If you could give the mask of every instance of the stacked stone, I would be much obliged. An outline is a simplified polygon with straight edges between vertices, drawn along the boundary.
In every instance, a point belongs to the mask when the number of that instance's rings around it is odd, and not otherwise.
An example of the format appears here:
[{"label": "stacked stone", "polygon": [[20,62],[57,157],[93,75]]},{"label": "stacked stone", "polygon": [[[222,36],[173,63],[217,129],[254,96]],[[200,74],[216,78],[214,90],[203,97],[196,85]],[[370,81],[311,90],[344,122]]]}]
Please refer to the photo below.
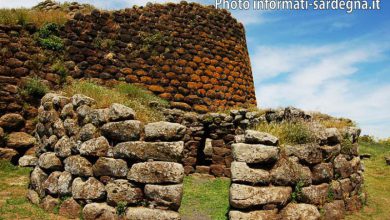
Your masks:
[{"label": "stacked stone", "polygon": [[47,11],[64,11],[69,13],[69,15],[73,15],[78,12],[82,11],[87,8],[91,8],[93,6],[86,4],[80,4],[77,2],[73,2],[62,5],[60,3],[50,0],[46,0],[39,3],[35,6],[32,8],[36,10]]},{"label": "stacked stone", "polygon": [[70,98],[51,93],[42,98],[36,130],[36,137],[38,141],[37,158],[38,164],[31,173],[28,197],[31,202],[38,205],[49,211],[53,211],[54,207],[59,207],[59,213],[69,218],[78,218],[81,212],[84,219],[180,219],[178,212],[182,196],[182,183],[184,175],[184,167],[179,163],[182,159],[184,144],[182,140],[187,131],[185,126],[176,123],[162,122],[150,123],[146,125],[135,119],[135,113],[131,108],[118,104],[113,104],[109,108],[97,109],[93,107],[96,101],[83,95],[75,95]]},{"label": "stacked stone", "polygon": [[343,219],[346,211],[355,211],[361,208],[365,196],[362,191],[363,177],[363,170],[357,150],[356,138],[360,131],[351,128],[344,132],[349,132],[353,146],[346,150],[341,147],[338,135],[331,129],[322,135],[321,144],[316,143],[292,146],[284,145],[279,147],[277,138],[267,133],[250,130],[246,130],[244,135],[236,136],[236,143],[232,145],[232,152],[234,160],[231,166],[232,180],[230,191],[230,204],[232,209],[229,213],[230,219],[289,219],[293,220],[306,219]]},{"label": "stacked stone", "polygon": [[150,4],[145,7],[136,7],[119,11],[107,12],[95,10],[88,14],[76,14],[72,20],[68,21],[62,34],[65,39],[66,45],[67,58],[75,62],[78,67],[71,73],[74,78],[88,77],[98,78],[107,83],[113,80],[122,80],[143,85],[161,97],[170,101],[172,106],[185,110],[191,110],[203,113],[233,106],[252,105],[256,104],[253,81],[243,26],[239,23],[225,10],[219,10],[211,6],[202,6],[198,4],[183,2],[179,4]]}]

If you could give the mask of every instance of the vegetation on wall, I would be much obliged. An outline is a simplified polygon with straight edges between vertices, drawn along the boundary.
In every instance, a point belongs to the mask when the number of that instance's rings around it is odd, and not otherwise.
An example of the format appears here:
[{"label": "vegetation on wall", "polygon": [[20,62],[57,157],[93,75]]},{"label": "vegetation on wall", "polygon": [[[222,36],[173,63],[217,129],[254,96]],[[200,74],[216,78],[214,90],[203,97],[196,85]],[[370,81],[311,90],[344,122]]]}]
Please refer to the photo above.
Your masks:
[{"label": "vegetation on wall", "polygon": [[55,51],[58,51],[64,48],[64,44],[63,41],[59,36],[59,27],[57,24],[53,23],[48,23],[45,25],[38,31],[37,36],[37,40],[38,42],[43,48]]},{"label": "vegetation on wall", "polygon": [[58,25],[62,25],[69,19],[66,12],[62,11],[43,11],[27,9],[21,8],[23,9],[0,9],[0,24],[11,25],[25,25],[31,23],[35,25],[39,28],[43,27],[46,23],[54,23]]},{"label": "vegetation on wall", "polygon": [[29,96],[36,98],[40,98],[44,96],[49,90],[48,86],[43,83],[40,78],[36,77],[28,77],[21,87],[20,94],[26,97]]}]

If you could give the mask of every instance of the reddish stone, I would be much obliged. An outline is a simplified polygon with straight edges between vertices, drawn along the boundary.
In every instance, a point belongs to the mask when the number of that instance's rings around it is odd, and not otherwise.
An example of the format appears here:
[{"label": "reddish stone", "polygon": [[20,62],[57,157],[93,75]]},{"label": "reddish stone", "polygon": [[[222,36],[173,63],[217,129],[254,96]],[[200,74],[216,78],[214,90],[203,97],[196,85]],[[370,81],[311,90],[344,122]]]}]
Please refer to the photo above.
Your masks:
[{"label": "reddish stone", "polygon": [[224,175],[225,169],[224,171],[225,167],[226,166],[220,165],[211,165],[210,168],[211,175],[212,174],[217,177],[222,177]]}]

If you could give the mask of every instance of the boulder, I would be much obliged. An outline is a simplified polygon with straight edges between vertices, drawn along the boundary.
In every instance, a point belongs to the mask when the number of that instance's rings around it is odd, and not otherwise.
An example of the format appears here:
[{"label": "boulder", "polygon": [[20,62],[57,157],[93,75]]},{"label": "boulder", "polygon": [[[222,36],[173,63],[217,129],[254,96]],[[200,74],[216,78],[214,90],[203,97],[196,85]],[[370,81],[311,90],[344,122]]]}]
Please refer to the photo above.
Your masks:
[{"label": "boulder", "polygon": [[329,199],[333,199],[331,198],[327,198],[331,196],[330,195],[329,184],[325,183],[318,185],[312,185],[307,187],[303,187],[299,196],[299,200],[305,203],[307,203],[317,205],[322,205]]},{"label": "boulder", "polygon": [[128,204],[136,204],[143,200],[143,192],[141,188],[137,187],[129,182],[128,180],[117,179],[110,182],[105,186],[107,193],[107,202],[111,205],[115,206],[121,202],[124,202]]},{"label": "boulder", "polygon": [[345,205],[343,200],[335,200],[335,201],[328,203],[324,204],[323,209],[323,220],[340,220],[344,219],[345,213]]},{"label": "boulder", "polygon": [[5,114],[0,117],[0,127],[1,127],[6,130],[18,130],[23,127],[25,123],[25,119],[20,115],[15,113],[8,113],[10,114]]},{"label": "boulder", "polygon": [[93,174],[92,164],[85,158],[78,155],[74,155],[76,156],[71,156],[65,159],[64,161],[65,167],[65,171],[67,171],[73,175],[87,177],[92,176]]},{"label": "boulder", "polygon": [[331,163],[321,163],[314,166],[311,171],[312,171],[312,179],[313,183],[320,183],[332,181],[334,172],[333,171],[333,164]]},{"label": "boulder", "polygon": [[284,147],[285,151],[288,156],[295,156],[299,158],[299,160],[305,163],[312,164],[316,164],[321,162],[322,160],[322,153],[318,144],[301,144],[303,145],[298,145],[290,146],[288,145]]},{"label": "boulder", "polygon": [[110,122],[102,126],[101,129],[102,134],[108,138],[109,138],[116,141],[132,141],[139,140],[143,129],[143,125],[140,121],[132,120],[126,120],[128,121],[114,122]]},{"label": "boulder", "polygon": [[317,128],[314,133],[320,145],[334,145],[339,144],[342,138],[340,133],[337,128]]},{"label": "boulder", "polygon": [[19,156],[19,154],[16,150],[8,148],[0,148],[0,159],[6,160],[8,161],[15,162]]},{"label": "boulder", "polygon": [[27,193],[27,198],[31,203],[35,205],[39,205],[40,203],[40,198],[37,192],[33,190],[29,189]]},{"label": "boulder", "polygon": [[341,149],[341,145],[340,144],[332,146],[326,145],[320,147],[321,151],[322,151],[323,159],[328,161],[334,158],[340,154]]},{"label": "boulder", "polygon": [[242,162],[236,162],[236,161],[231,163],[231,168],[230,166],[231,174],[231,178],[233,182],[241,182],[253,184],[268,184],[270,180],[270,175],[268,171],[261,169],[254,169],[249,167],[246,163]]},{"label": "boulder", "polygon": [[81,128],[79,132],[79,139],[82,141],[87,141],[94,138],[97,138],[99,134],[98,131],[98,130],[92,123],[88,123]]},{"label": "boulder", "polygon": [[91,139],[81,144],[79,148],[80,155],[85,156],[92,156],[99,157],[106,156],[109,148],[110,148],[109,144],[106,138],[102,136],[97,138]]},{"label": "boulder", "polygon": [[48,194],[56,196],[58,193],[58,179],[61,174],[61,172],[57,171],[54,172],[53,171],[45,181],[43,184],[43,187]]},{"label": "boulder", "polygon": [[70,219],[77,219],[80,217],[81,209],[82,208],[73,198],[69,198],[62,202],[59,208],[59,215],[63,216]]},{"label": "boulder", "polygon": [[48,177],[48,175],[41,169],[38,166],[34,168],[35,169],[31,172],[30,179],[30,184],[31,188],[35,190],[41,198],[45,195],[45,190],[43,186],[43,184],[46,180]]},{"label": "boulder", "polygon": [[231,210],[229,213],[229,219],[232,220],[280,220],[280,218],[278,216],[277,209],[273,209],[275,210],[264,210],[244,212],[245,211]]},{"label": "boulder", "polygon": [[92,106],[94,104],[96,104],[96,101],[93,99],[87,96],[81,94],[77,94],[71,97],[71,102],[75,108],[76,108],[83,105]]},{"label": "boulder", "polygon": [[355,212],[361,209],[363,205],[362,202],[362,201],[359,197],[359,195],[355,195],[348,198],[345,200],[345,204],[346,210],[351,212]]},{"label": "boulder", "polygon": [[33,167],[37,165],[38,163],[38,158],[35,156],[30,155],[27,155],[23,156],[19,159],[18,164],[19,166],[24,167]]},{"label": "boulder", "polygon": [[42,200],[41,204],[40,204],[43,209],[48,212],[52,212],[56,211],[54,209],[58,206],[60,202],[58,198],[53,198],[53,197],[49,195],[42,199]]},{"label": "boulder", "polygon": [[146,124],[145,127],[145,140],[152,141],[156,140],[165,141],[174,141],[181,140],[185,134],[186,130],[186,127],[180,124],[162,121],[158,122],[157,122]]},{"label": "boulder", "polygon": [[61,173],[58,178],[58,192],[60,196],[65,196],[70,194],[71,192],[71,188],[73,180],[72,175],[72,174],[66,171],[65,171]]},{"label": "boulder", "polygon": [[184,145],[183,141],[173,142],[150,142],[136,141],[134,142],[126,142],[120,143],[115,146],[113,150],[114,157],[118,158],[133,159],[131,160],[145,161],[151,159],[155,160],[168,161],[180,161],[183,155]]},{"label": "boulder", "polygon": [[13,132],[9,134],[7,138],[7,144],[6,142],[7,147],[12,148],[18,149],[19,148],[26,148],[30,147],[35,144],[36,140],[34,137],[24,132]]},{"label": "boulder", "polygon": [[270,174],[272,183],[276,185],[294,185],[298,183],[299,182],[301,182],[305,185],[309,185],[312,183],[311,176],[311,172],[309,168],[298,163],[290,158],[284,159],[286,158],[281,158],[275,166],[271,169]]},{"label": "boulder", "polygon": [[116,220],[119,218],[117,217],[115,208],[110,206],[105,203],[90,203],[85,206],[82,211],[83,215],[84,220]]},{"label": "boulder", "polygon": [[319,220],[321,219],[321,215],[316,206],[308,204],[300,203],[289,203],[286,207],[282,209],[280,213],[281,219],[286,220],[303,220],[301,219],[308,220]]},{"label": "boulder", "polygon": [[64,128],[66,133],[66,135],[70,136],[74,136],[79,133],[80,129],[78,125],[78,123],[76,119],[71,119],[67,118],[69,119],[65,119],[63,123]]},{"label": "boulder", "polygon": [[107,108],[103,109],[91,109],[86,116],[84,120],[85,123],[91,123],[96,126],[100,126],[100,125],[105,123],[108,122],[108,117],[109,109],[105,109]]},{"label": "boulder", "polygon": [[69,103],[65,105],[62,109],[60,114],[61,118],[66,119],[67,117],[72,118],[74,118],[75,114],[74,108],[72,104],[70,103]]},{"label": "boulder", "polygon": [[337,175],[342,178],[346,178],[350,176],[353,172],[353,168],[352,168],[351,164],[344,155],[340,154],[334,159],[333,163],[335,175]]},{"label": "boulder", "polygon": [[244,137],[245,139],[245,143],[252,144],[261,144],[274,146],[278,145],[278,141],[279,142],[278,138],[270,134],[263,132],[252,130],[246,130],[245,133]]},{"label": "boulder", "polygon": [[104,157],[100,157],[93,166],[93,170],[94,176],[98,176],[98,177],[102,176],[121,177],[126,177],[126,176],[128,172],[128,167],[126,161],[119,159],[108,158]]},{"label": "boulder", "polygon": [[263,187],[257,187],[245,185],[237,184],[233,183],[230,188],[230,203],[234,208],[238,208],[242,209],[254,207],[261,205],[273,204],[278,205],[286,204],[289,200],[291,196],[292,191],[292,187],[284,187],[280,186],[280,187],[275,186]]},{"label": "boulder", "polygon": [[142,163],[137,163],[132,166],[128,174],[127,179],[142,183],[182,183],[184,176],[184,169],[182,165],[178,163],[170,162],[146,162]]},{"label": "boulder", "polygon": [[88,180],[84,181],[79,177],[78,177],[73,181],[72,186],[72,195],[74,199],[95,200],[103,199],[106,195],[106,193],[105,186],[99,181],[96,178],[92,177],[88,178]]},{"label": "boulder", "polygon": [[62,163],[60,159],[52,152],[47,152],[40,155],[40,156],[38,160],[38,165],[42,168],[48,170],[61,170],[62,168]]},{"label": "boulder", "polygon": [[166,220],[180,220],[180,214],[176,212],[167,210],[156,209],[152,209],[143,207],[128,207],[126,211],[126,219],[143,220],[151,219]]},{"label": "boulder", "polygon": [[276,147],[272,146],[260,145],[262,144],[253,145],[241,143],[234,143],[236,144],[232,144],[232,153],[233,157],[236,161],[250,163],[269,163],[273,162],[277,160],[279,155],[279,149]]},{"label": "boulder", "polygon": [[61,119],[57,119],[52,125],[52,128],[53,134],[57,136],[58,137],[62,137],[66,135],[66,131],[62,120]]},{"label": "boulder", "polygon": [[58,140],[56,144],[54,146],[54,151],[56,155],[57,156],[63,158],[71,156],[72,152],[72,148],[73,150],[77,148],[75,141],[71,139],[66,136],[63,136],[62,138]]},{"label": "boulder", "polygon": [[131,120],[135,119],[135,116],[136,114],[134,110],[126,106],[119,104],[115,103],[111,105],[108,112],[108,117],[109,121],[129,120]]},{"label": "boulder", "polygon": [[144,189],[146,198],[150,201],[149,202],[158,206],[168,207],[173,210],[178,210],[180,206],[183,193],[183,186],[182,184],[172,185],[155,185],[147,184]]}]

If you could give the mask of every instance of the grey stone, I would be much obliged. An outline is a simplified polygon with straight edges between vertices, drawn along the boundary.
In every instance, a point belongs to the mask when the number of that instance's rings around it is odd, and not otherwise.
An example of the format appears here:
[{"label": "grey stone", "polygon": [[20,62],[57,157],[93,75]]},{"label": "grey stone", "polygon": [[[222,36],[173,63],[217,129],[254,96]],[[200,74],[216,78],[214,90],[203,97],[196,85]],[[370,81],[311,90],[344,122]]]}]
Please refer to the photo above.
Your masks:
[{"label": "grey stone", "polygon": [[331,146],[325,145],[320,147],[321,151],[322,151],[324,161],[325,160],[332,160],[330,159],[334,158],[340,154],[341,149],[341,145],[339,144],[337,145]]},{"label": "grey stone", "polygon": [[138,160],[145,161],[151,159],[155,160],[170,161],[180,161],[183,155],[184,145],[183,141],[175,142],[149,142],[137,141],[135,142],[125,142],[117,144],[114,148],[113,151],[114,156],[118,158],[122,158]]},{"label": "grey stone", "polygon": [[128,180],[117,179],[110,182],[105,186],[107,193],[107,199],[108,203],[113,205],[114,206],[115,206],[121,202],[124,202],[128,204],[136,204],[141,201],[142,201],[143,197],[143,192],[141,188],[137,187],[129,182]]},{"label": "grey stone", "polygon": [[270,172],[271,177],[271,181],[276,185],[294,185],[298,183],[298,182],[302,182],[305,185],[309,185],[312,183],[311,176],[311,172],[309,168],[304,166],[303,166],[290,158],[286,159],[285,158],[281,158],[278,162],[272,169]]},{"label": "grey stone", "polygon": [[286,220],[303,220],[301,219],[308,220],[320,220],[321,216],[321,215],[316,207],[316,206],[308,204],[300,203],[289,203],[280,213],[281,219]]},{"label": "grey stone", "polygon": [[145,162],[143,163],[137,163],[132,166],[128,174],[127,178],[134,181],[142,183],[182,183],[184,176],[184,169],[182,165],[178,163],[170,162]]},{"label": "grey stone", "polygon": [[72,104],[70,103],[68,104],[66,104],[61,111],[60,115],[62,117],[60,118],[66,119],[67,117],[74,118],[75,114],[74,108]]},{"label": "grey stone", "polygon": [[320,149],[320,146],[316,144],[305,144],[301,145],[297,145],[291,146],[288,145],[284,148],[288,156],[295,156],[299,158],[302,161],[306,163],[312,164],[316,164],[321,162],[322,160],[322,153]]},{"label": "grey stone", "polygon": [[246,129],[244,139],[245,137],[245,143],[252,144],[261,144],[274,146],[278,145],[279,140],[278,139],[278,138],[270,134],[263,132],[252,130],[247,130]]},{"label": "grey stone", "polygon": [[37,165],[38,163],[38,158],[35,156],[29,155],[25,155],[20,158],[18,162],[19,166],[24,167],[33,167]]},{"label": "grey stone", "polygon": [[58,191],[59,195],[63,196],[68,195],[71,193],[71,187],[73,179],[71,173],[65,171],[61,173],[58,178]]},{"label": "grey stone", "polygon": [[59,215],[63,216],[70,219],[77,219],[80,217],[81,209],[82,208],[73,198],[69,198],[62,202],[59,208]]},{"label": "grey stone", "polygon": [[96,102],[94,99],[93,99],[84,95],[80,94],[77,94],[71,97],[71,101],[74,107],[75,106],[76,108],[82,105],[86,105],[90,106],[97,103]]},{"label": "grey stone", "polygon": [[35,144],[36,140],[34,137],[24,132],[13,132],[9,134],[7,138],[7,144],[6,142],[7,147],[12,148],[18,149],[19,148],[25,148],[33,146]]},{"label": "grey stone", "polygon": [[315,183],[329,182],[333,177],[334,172],[333,171],[333,164],[331,163],[321,163],[314,166],[311,171],[312,171],[312,181]]},{"label": "grey stone", "polygon": [[132,141],[139,140],[143,127],[142,123],[140,121],[132,120],[126,120],[128,121],[114,122],[110,122],[102,126],[101,129],[102,134],[108,138],[118,141]]},{"label": "grey stone", "polygon": [[230,167],[231,173],[231,178],[233,182],[242,182],[254,184],[258,184],[259,183],[264,184],[268,184],[270,180],[270,175],[268,171],[261,169],[254,169],[249,167],[246,163],[242,162],[237,162],[235,161],[231,163],[231,169]]},{"label": "grey stone", "polygon": [[87,220],[116,220],[119,218],[117,217],[115,208],[110,206],[105,203],[90,203],[85,206],[82,211],[84,219]]},{"label": "grey stone", "polygon": [[93,124],[89,123],[88,123],[81,128],[79,132],[79,139],[82,141],[87,141],[91,139],[99,137],[98,136],[98,130]]},{"label": "grey stone", "polygon": [[317,205],[322,205],[327,201],[329,192],[329,184],[325,183],[318,185],[312,185],[307,187],[303,187],[301,191],[300,199],[302,202]]},{"label": "grey stone", "polygon": [[153,209],[141,207],[129,207],[126,211],[126,219],[133,220],[150,220],[154,219],[163,220],[179,220],[181,219],[179,213],[173,211],[157,209]]},{"label": "grey stone", "polygon": [[48,170],[61,170],[62,166],[62,163],[60,159],[52,152],[46,152],[48,153],[44,153],[39,157],[38,161],[38,165],[42,168]]},{"label": "grey stone", "polygon": [[335,200],[335,201],[328,203],[326,203],[323,207],[323,220],[340,220],[344,219],[345,213],[345,205],[343,200]]},{"label": "grey stone", "polygon": [[181,140],[183,137],[186,131],[186,127],[180,124],[162,121],[158,122],[157,122],[146,124],[145,127],[145,139],[148,140],[172,141]]},{"label": "grey stone", "polygon": [[51,195],[57,195],[58,193],[58,179],[61,174],[61,172],[58,171],[52,172],[43,184],[43,186],[46,192]]},{"label": "grey stone", "polygon": [[19,158],[19,154],[16,150],[9,148],[0,148],[0,159],[5,160],[12,162],[16,160],[17,160],[18,156]]},{"label": "grey stone", "polygon": [[40,198],[37,192],[33,190],[29,189],[27,193],[27,197],[30,202],[35,205],[39,205],[40,203]]},{"label": "grey stone", "polygon": [[47,196],[46,197],[42,199],[41,206],[45,211],[50,212],[54,212],[55,207],[58,206],[58,205],[60,202],[58,198],[53,198],[53,197],[49,195]]},{"label": "grey stone", "polygon": [[53,134],[57,136],[57,137],[61,137],[65,135],[66,135],[66,131],[63,123],[61,119],[57,119],[53,124],[52,126],[53,132]]},{"label": "grey stone", "polygon": [[212,139],[208,138],[206,138],[205,142],[205,146],[203,151],[205,156],[209,158],[211,158],[213,154],[212,143]]},{"label": "grey stone", "polygon": [[145,187],[144,192],[145,190],[145,195],[151,203],[152,203],[158,206],[168,207],[173,210],[178,210],[180,206],[183,193],[183,186],[182,184],[172,185],[156,185],[147,184]]},{"label": "grey stone", "polygon": [[8,113],[10,114],[5,114],[0,117],[0,127],[1,127],[6,130],[16,130],[24,126],[25,122],[25,119],[19,114],[13,113]]},{"label": "grey stone", "polygon": [[232,153],[233,157],[236,161],[250,163],[268,163],[276,161],[278,158],[279,150],[277,147],[262,145],[261,144],[253,145],[241,143],[234,143],[236,144],[232,144]]},{"label": "grey stone", "polygon": [[229,213],[229,220],[280,220],[277,213],[277,209],[273,209],[275,210],[260,210],[245,212],[244,211],[232,210]]},{"label": "grey stone", "polygon": [[290,198],[292,191],[291,187],[274,186],[262,187],[257,187],[245,185],[237,184],[233,183],[230,188],[230,203],[234,208],[238,208],[242,209],[249,208],[261,205],[273,204],[278,205],[286,204]]},{"label": "grey stone", "polygon": [[99,181],[96,178],[92,177],[88,178],[88,180],[84,181],[79,177],[77,177],[77,178],[73,180],[72,187],[72,195],[74,199],[95,200],[103,199],[106,195],[106,193],[105,186]]},{"label": "grey stone", "polygon": [[39,195],[42,198],[45,194],[45,190],[43,186],[43,184],[48,177],[48,175],[41,169],[38,166],[34,168],[34,169],[31,173],[30,178],[30,182],[31,188],[35,190]]},{"label": "grey stone", "polygon": [[134,110],[126,106],[119,104],[115,103],[111,105],[109,109],[108,116],[109,121],[127,120],[131,120],[135,119],[135,115],[136,115]]},{"label": "grey stone", "polygon": [[93,125],[98,126],[107,122],[108,122],[108,119],[109,109],[92,109],[87,115],[85,119],[85,122],[91,122]]},{"label": "grey stone", "polygon": [[65,159],[64,162],[65,166],[65,170],[69,172],[74,175],[78,176],[82,176],[86,177],[94,175],[93,174],[92,164],[85,158],[78,155],[74,155],[76,156],[71,156]]},{"label": "grey stone", "polygon": [[102,136],[101,137],[95,138],[87,141],[81,144],[81,145],[79,148],[80,155],[87,156],[95,156],[99,157],[106,156],[109,148],[110,147],[108,142],[106,138]]},{"label": "grey stone", "polygon": [[65,119],[63,124],[64,124],[65,131],[68,136],[73,136],[77,134],[78,133],[79,133],[80,128],[79,128],[77,120],[68,118],[69,119]]},{"label": "grey stone", "polygon": [[119,159],[108,158],[104,157],[100,157],[93,166],[93,170],[94,176],[103,176],[122,177],[126,177],[127,173],[128,173],[128,169],[126,161]]},{"label": "grey stone", "polygon": [[353,172],[353,168],[352,168],[351,164],[344,155],[341,154],[335,158],[333,162],[335,175],[337,175],[341,177],[342,178],[346,178],[350,176]]},{"label": "grey stone", "polygon": [[72,140],[67,137],[68,136],[63,136],[62,138],[58,140],[54,147],[54,151],[56,155],[56,156],[64,158],[67,157],[71,156],[72,152],[72,149],[76,149],[76,143]]}]

